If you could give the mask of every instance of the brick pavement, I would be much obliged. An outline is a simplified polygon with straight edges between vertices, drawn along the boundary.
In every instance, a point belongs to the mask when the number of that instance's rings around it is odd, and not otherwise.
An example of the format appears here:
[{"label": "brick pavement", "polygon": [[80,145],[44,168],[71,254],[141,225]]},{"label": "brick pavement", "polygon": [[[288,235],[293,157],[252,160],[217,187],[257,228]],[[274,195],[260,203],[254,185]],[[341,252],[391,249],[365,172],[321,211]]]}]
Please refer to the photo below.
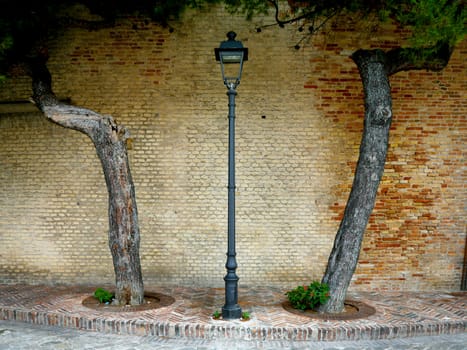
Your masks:
[{"label": "brick pavement", "polygon": [[311,318],[286,311],[281,304],[285,301],[284,291],[276,288],[239,288],[239,302],[243,310],[251,312],[252,320],[244,322],[238,320],[230,321],[214,320],[211,316],[215,310],[220,310],[223,304],[224,289],[177,287],[161,287],[147,286],[145,290],[172,296],[175,300],[173,304],[159,309],[130,312],[114,312],[93,310],[82,305],[82,301],[91,295],[96,287],[90,286],[62,286],[0,285],[0,320],[18,321],[35,324],[116,334],[155,336],[167,338],[198,339],[210,340],[219,339],[258,341],[361,341],[382,340],[422,336],[465,334],[467,322],[467,293],[416,293],[386,292],[382,293],[370,292],[349,294],[350,298],[369,305],[376,309],[376,314],[364,318],[351,320],[328,320]]}]

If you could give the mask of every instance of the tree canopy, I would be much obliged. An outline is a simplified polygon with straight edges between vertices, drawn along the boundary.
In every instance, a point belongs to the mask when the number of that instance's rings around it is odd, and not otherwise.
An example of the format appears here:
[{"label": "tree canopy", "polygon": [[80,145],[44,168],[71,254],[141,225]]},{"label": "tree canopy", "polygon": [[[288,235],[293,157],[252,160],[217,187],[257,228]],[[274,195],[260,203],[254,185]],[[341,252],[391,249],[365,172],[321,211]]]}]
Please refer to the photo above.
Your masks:
[{"label": "tree canopy", "polygon": [[[65,0],[44,0],[40,1],[30,0],[19,0],[14,2],[6,0],[0,0],[1,11],[0,16],[0,82],[5,79],[5,75],[11,65],[20,62],[29,56],[38,54],[37,49],[44,45],[50,35],[61,28],[76,24],[85,26],[91,29],[95,29],[105,26],[111,26],[116,18],[121,15],[137,13],[165,26],[169,26],[170,21],[178,19],[183,10],[188,7],[201,7],[213,3],[220,2],[220,0],[134,0],[130,1],[120,0],[80,0],[75,4]],[[92,21],[73,18],[68,15],[67,8],[78,3],[87,7],[94,17]]]},{"label": "tree canopy", "polygon": [[467,13],[464,0],[384,0],[380,1],[370,0],[314,0],[308,1],[288,0],[287,2],[279,0],[225,0],[227,7],[230,11],[240,11],[250,18],[255,15],[269,12],[273,7],[277,23],[281,27],[286,24],[301,21],[308,24],[308,33],[313,34],[321,28],[318,21],[335,16],[344,12],[349,12],[361,15],[363,19],[371,13],[377,14],[380,21],[392,20],[403,26],[409,27],[413,34],[408,43],[413,48],[422,48],[432,47],[444,43],[452,47],[462,40],[466,34]]},{"label": "tree canopy", "polygon": [[[442,44],[452,49],[466,34],[467,13],[464,0],[307,0],[166,0],[136,0],[132,1],[116,0],[82,0],[78,1],[101,19],[87,24],[90,26],[111,25],[116,16],[137,12],[168,27],[171,20],[176,20],[185,8],[206,6],[215,3],[224,3],[229,11],[244,13],[249,19],[258,14],[274,11],[277,24],[282,27],[288,23],[299,22],[303,23],[299,30],[309,29],[303,35],[310,35],[320,30],[322,25],[327,19],[344,12],[360,14],[363,18],[371,13],[377,14],[380,21],[392,20],[411,29],[412,35],[407,45],[413,48],[423,48],[425,54],[430,54],[427,48],[438,49]],[[4,78],[7,70],[10,65],[24,59],[38,43],[44,42],[54,30],[71,24],[72,19],[66,16],[63,10],[71,4],[65,0],[44,0],[39,2],[32,0],[20,0],[13,2],[5,0],[0,0],[2,10],[0,14],[0,79]]]}]

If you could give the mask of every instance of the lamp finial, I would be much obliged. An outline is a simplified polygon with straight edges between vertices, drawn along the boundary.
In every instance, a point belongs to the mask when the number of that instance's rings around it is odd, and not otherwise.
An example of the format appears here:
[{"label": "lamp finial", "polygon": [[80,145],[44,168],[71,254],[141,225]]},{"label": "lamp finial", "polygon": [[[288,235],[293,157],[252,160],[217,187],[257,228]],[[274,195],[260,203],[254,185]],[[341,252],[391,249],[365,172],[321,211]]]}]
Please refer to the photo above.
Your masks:
[{"label": "lamp finial", "polygon": [[234,31],[230,31],[227,33],[227,37],[229,41],[234,41],[237,35]]}]

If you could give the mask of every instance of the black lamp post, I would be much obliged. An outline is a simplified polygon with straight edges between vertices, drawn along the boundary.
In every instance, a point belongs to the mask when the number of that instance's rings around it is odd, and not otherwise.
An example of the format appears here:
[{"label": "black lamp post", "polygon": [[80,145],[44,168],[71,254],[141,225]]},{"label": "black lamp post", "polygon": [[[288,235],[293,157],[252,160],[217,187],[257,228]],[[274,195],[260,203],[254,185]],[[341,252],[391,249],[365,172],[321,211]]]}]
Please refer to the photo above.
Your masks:
[{"label": "black lamp post", "polygon": [[228,168],[228,240],[227,261],[225,266],[227,270],[227,274],[224,278],[225,284],[225,304],[222,309],[222,315],[223,319],[236,319],[241,318],[242,311],[238,303],[238,277],[236,273],[237,264],[236,260],[235,237],[235,97],[237,94],[236,89],[240,82],[242,72],[243,64],[248,58],[248,49],[243,47],[241,42],[235,40],[236,33],[231,31],[227,34],[228,40],[221,42],[220,47],[215,49],[216,60],[220,62],[223,81],[228,90],[227,93],[229,100],[229,135]]}]

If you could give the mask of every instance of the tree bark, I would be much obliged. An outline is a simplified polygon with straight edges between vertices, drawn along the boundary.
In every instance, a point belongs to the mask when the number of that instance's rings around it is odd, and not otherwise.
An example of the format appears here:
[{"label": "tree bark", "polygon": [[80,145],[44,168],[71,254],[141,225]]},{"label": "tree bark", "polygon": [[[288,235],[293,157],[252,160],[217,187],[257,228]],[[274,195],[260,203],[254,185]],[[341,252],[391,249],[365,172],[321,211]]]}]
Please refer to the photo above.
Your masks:
[{"label": "tree bark", "polygon": [[319,312],[336,313],[343,312],[346,293],[357,265],[364,233],[374,206],[378,188],[384,169],[388,146],[389,131],[392,119],[392,100],[389,80],[389,76],[400,71],[425,69],[435,71],[441,70],[447,65],[453,50],[449,45],[440,43],[434,48],[422,49],[400,48],[394,49],[386,53],[380,50],[358,50],[351,56],[359,70],[363,85],[365,108],[364,127],[359,158],[355,172],[354,180],[341,223],[335,238],[334,244],[322,282],[328,284],[330,289],[330,297],[327,303],[320,306]]},{"label": "tree bark", "polygon": [[328,284],[330,288],[330,298],[326,304],[320,307],[320,312],[337,313],[343,310],[346,293],[357,264],[364,232],[374,205],[378,186],[383,173],[388,145],[388,140],[392,114],[392,104],[389,81],[385,69],[385,53],[379,50],[371,51],[359,50],[353,54],[352,58],[358,66],[363,85],[365,96],[365,106],[364,129],[360,149],[360,154],[351,191],[340,226],[337,233],[334,244],[322,282]]},{"label": "tree bark", "polygon": [[129,134],[126,128],[117,124],[111,116],[104,116],[90,110],[60,103],[52,91],[50,74],[43,59],[35,59],[29,66],[29,72],[32,77],[33,99],[35,103],[48,119],[64,127],[79,131],[90,137],[94,144],[102,166],[108,191],[109,207],[109,245],[113,260],[116,282],[115,303],[119,305],[138,305],[143,303],[144,289],[139,254],[140,236],[135,191],[130,171],[126,144]]}]

